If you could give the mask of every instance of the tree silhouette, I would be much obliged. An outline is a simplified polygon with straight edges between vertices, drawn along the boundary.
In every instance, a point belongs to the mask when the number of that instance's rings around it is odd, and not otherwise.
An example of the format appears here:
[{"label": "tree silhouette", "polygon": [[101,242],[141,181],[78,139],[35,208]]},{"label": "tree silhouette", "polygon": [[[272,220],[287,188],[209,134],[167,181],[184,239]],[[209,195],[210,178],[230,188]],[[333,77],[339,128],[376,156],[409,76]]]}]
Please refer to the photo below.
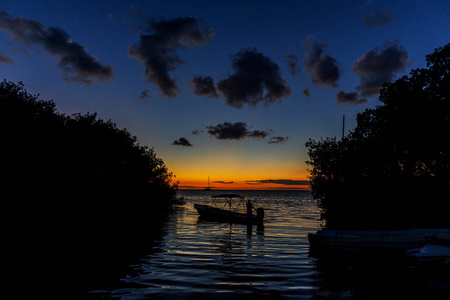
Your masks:
[{"label": "tree silhouette", "polygon": [[450,89],[450,43],[427,56],[427,68],[412,70],[409,77],[405,76],[392,83],[386,83],[380,92],[379,100],[382,104],[373,109],[368,109],[357,115],[357,127],[341,141],[329,138],[318,141],[310,140],[307,144],[310,159],[307,163],[311,166],[310,177],[313,195],[318,201],[328,228],[372,229],[428,227],[450,226],[448,215],[450,207],[449,198],[450,168],[449,147],[450,133],[449,129],[450,103],[449,95]]},{"label": "tree silhouette", "polygon": [[[111,121],[105,121],[97,118],[96,113],[70,117],[58,112],[53,101],[44,101],[26,91],[22,83],[14,83],[4,80],[0,85],[0,134],[2,142],[0,161],[2,201],[6,222],[11,228],[5,243],[16,256],[26,257],[36,270],[58,268],[61,260],[71,265],[71,270],[57,270],[65,275],[83,273],[82,278],[93,281],[105,276],[105,270],[110,270],[110,265],[123,262],[130,252],[140,251],[142,245],[149,243],[148,230],[156,228],[159,221],[171,205],[178,203],[176,195],[177,187],[172,184],[172,175],[153,149],[139,144],[136,137],[131,135],[126,129],[120,129]],[[80,284],[76,289],[83,289],[87,286]]]}]

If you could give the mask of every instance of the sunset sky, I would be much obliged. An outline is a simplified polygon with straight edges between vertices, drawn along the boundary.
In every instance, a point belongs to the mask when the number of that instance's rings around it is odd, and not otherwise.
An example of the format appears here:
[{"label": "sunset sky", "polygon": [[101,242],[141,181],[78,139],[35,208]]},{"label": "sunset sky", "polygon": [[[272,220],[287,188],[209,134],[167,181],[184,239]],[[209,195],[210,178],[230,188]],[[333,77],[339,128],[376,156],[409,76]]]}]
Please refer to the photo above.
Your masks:
[{"label": "sunset sky", "polygon": [[450,1],[292,1],[246,0],[233,1],[94,1],[2,0],[0,7],[0,78],[15,82],[22,81],[28,91],[44,100],[54,100],[59,111],[68,115],[97,112],[100,118],[113,121],[121,128],[127,128],[143,144],[153,148],[180,182],[180,188],[202,188],[207,185],[209,176],[215,189],[303,189],[307,187],[307,150],[304,144],[311,138],[317,140],[323,137],[341,137],[342,115],[346,115],[346,132],[356,126],[356,113],[378,105],[378,91],[383,82],[396,80],[414,68],[426,67],[425,55],[450,42]]}]

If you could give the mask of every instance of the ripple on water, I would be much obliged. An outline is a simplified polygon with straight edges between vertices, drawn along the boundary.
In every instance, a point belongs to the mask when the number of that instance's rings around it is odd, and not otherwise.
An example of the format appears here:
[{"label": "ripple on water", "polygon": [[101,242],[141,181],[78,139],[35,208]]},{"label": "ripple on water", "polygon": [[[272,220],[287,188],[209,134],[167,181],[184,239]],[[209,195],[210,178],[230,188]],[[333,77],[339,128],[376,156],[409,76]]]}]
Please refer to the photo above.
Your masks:
[{"label": "ripple on water", "polygon": [[311,260],[308,255],[307,233],[317,229],[316,222],[318,211],[311,199],[310,194],[302,192],[277,194],[276,192],[262,193],[244,192],[246,197],[252,200],[256,206],[263,206],[266,210],[264,231],[257,231],[256,226],[248,228],[244,225],[234,225],[201,221],[194,207],[194,203],[209,203],[211,199],[202,192],[183,191],[183,195],[187,201],[185,207],[174,214],[165,225],[163,239],[157,243],[158,247],[135,267],[138,272],[136,276],[131,276],[121,279],[122,287],[108,292],[112,296],[119,296],[125,299],[160,298],[186,299],[200,297],[219,299],[223,298],[228,299],[232,293],[233,298],[246,297],[250,294],[264,298],[281,297],[310,298],[312,276],[314,273]]}]

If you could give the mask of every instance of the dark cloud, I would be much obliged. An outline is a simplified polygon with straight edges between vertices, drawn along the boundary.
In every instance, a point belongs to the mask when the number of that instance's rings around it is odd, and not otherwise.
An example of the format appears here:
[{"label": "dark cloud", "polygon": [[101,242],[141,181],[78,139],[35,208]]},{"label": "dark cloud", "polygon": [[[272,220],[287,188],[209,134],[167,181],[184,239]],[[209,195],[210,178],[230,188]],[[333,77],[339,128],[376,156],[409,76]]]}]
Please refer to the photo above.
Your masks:
[{"label": "dark cloud", "polygon": [[35,20],[29,20],[20,17],[14,18],[7,11],[0,11],[0,29],[5,31],[16,40],[27,45],[38,45],[42,46],[51,54],[58,59],[58,66],[62,68],[64,79],[66,80],[88,85],[92,82],[90,78],[95,78],[104,81],[114,78],[112,66],[102,66],[97,59],[86,52],[85,47],[71,40],[69,34],[60,28],[52,27],[44,28],[43,24]]},{"label": "dark cloud", "polygon": [[142,91],[139,97],[139,99],[144,100],[148,98],[151,98],[150,94],[150,90],[146,89]]},{"label": "dark cloud", "polygon": [[246,180],[246,184],[249,185],[262,185],[262,183],[261,182],[247,181]]},{"label": "dark cloud", "polygon": [[266,131],[256,130],[253,131],[249,130],[248,125],[244,122],[238,122],[234,123],[228,122],[224,122],[223,124],[219,124],[215,126],[208,126],[207,128],[209,134],[221,140],[240,140],[248,137],[255,138],[264,138],[270,134]]},{"label": "dark cloud", "polygon": [[232,67],[235,73],[223,80],[217,83],[217,90],[222,93],[228,105],[239,108],[246,104],[255,108],[260,102],[266,105],[272,104],[277,101],[281,101],[281,99],[290,95],[291,90],[287,84],[282,78],[279,66],[270,59],[255,49],[242,49],[233,56]]},{"label": "dark cloud", "polygon": [[368,27],[380,27],[385,26],[390,24],[395,21],[394,20],[391,16],[392,11],[390,10],[379,10],[375,12],[371,12],[366,15],[365,14],[362,18],[363,23]]},{"label": "dark cloud", "polygon": [[256,130],[252,131],[249,131],[247,135],[247,137],[257,138],[261,138],[262,139],[268,136],[270,134],[266,131]]},{"label": "dark cloud", "polygon": [[176,145],[180,146],[189,147],[194,146],[185,138],[182,137],[177,140],[175,140],[172,144],[172,145]]},{"label": "dark cloud", "polygon": [[194,87],[194,94],[201,96],[203,96],[215,98],[219,98],[219,96],[217,92],[215,87],[213,78],[210,76],[195,75],[189,84],[190,86]]},{"label": "dark cloud", "polygon": [[246,181],[247,184],[266,184],[273,183],[271,184],[290,185],[309,185],[310,183],[309,181],[305,180],[301,180],[283,179],[270,179],[266,180],[254,180]]},{"label": "dark cloud", "polygon": [[10,64],[14,64],[13,58],[8,55],[1,52],[0,53],[0,63]]},{"label": "dark cloud", "polygon": [[213,181],[213,183],[224,184],[232,184],[235,182],[233,181],[226,182],[224,181]]},{"label": "dark cloud", "polygon": [[356,105],[363,104],[367,103],[368,100],[365,98],[359,98],[358,94],[357,92],[353,92],[347,93],[342,90],[336,94],[336,102],[339,104]]},{"label": "dark cloud", "polygon": [[184,62],[177,54],[177,50],[188,47],[200,47],[208,44],[215,34],[211,28],[201,27],[196,19],[191,17],[180,18],[159,21],[151,20],[139,35],[139,43],[129,46],[129,56],[135,58],[145,65],[145,75],[149,81],[155,83],[163,94],[170,98],[175,97],[179,89],[175,80],[169,76],[169,72],[174,70],[176,67]]},{"label": "dark cloud", "polygon": [[308,98],[311,96],[310,91],[309,85],[308,87],[307,85],[303,91],[303,95]]},{"label": "dark cloud", "polygon": [[290,73],[293,75],[295,75],[299,73],[300,71],[300,69],[298,65],[299,61],[299,59],[295,54],[287,53],[285,56],[289,69]]},{"label": "dark cloud", "polygon": [[18,53],[22,55],[29,56],[30,54],[30,52],[24,49],[17,47],[14,49],[15,54],[16,53]]},{"label": "dark cloud", "polygon": [[388,43],[385,44],[383,49],[377,47],[368,52],[358,59],[352,66],[352,71],[358,75],[360,80],[360,84],[357,89],[363,97],[373,96],[378,94],[380,89],[385,82],[391,82],[398,73],[404,72],[409,63],[408,59],[408,55],[404,47],[400,46],[395,43]]},{"label": "dark cloud", "polygon": [[289,137],[285,137],[277,136],[278,137],[273,137],[269,140],[268,144],[276,144],[283,143],[289,139]]},{"label": "dark cloud", "polygon": [[335,88],[340,86],[336,83],[340,77],[341,73],[339,64],[335,58],[329,55],[323,54],[324,50],[326,47],[326,43],[318,43],[313,36],[309,36],[302,42],[302,46],[306,49],[310,49],[304,55],[305,60],[306,72],[312,79],[313,84],[318,85]]},{"label": "dark cloud", "polygon": [[203,130],[195,129],[197,130],[192,131],[193,136],[194,135],[197,135],[203,133]]}]

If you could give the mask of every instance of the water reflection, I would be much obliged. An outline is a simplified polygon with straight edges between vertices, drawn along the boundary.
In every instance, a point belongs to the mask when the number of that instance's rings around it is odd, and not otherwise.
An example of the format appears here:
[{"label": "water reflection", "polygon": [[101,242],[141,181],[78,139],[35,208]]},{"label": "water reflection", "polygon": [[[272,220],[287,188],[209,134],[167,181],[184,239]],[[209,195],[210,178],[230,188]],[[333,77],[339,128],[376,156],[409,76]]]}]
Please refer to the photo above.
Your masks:
[{"label": "water reflection", "polygon": [[199,219],[197,225],[198,231],[210,235],[209,245],[214,247],[214,249],[222,255],[222,261],[234,261],[232,262],[242,261],[248,258],[248,250],[256,250],[264,248],[264,226],[248,225],[236,224],[218,223],[206,221]]},{"label": "water reflection", "polygon": [[104,297],[120,297],[124,299],[196,299],[236,299],[253,297],[260,299],[335,299],[341,297],[347,297],[351,299],[417,298],[413,296],[432,295],[426,299],[446,299],[442,293],[449,294],[449,272],[440,270],[426,270],[411,264],[400,257],[361,253],[339,253],[316,257],[310,257],[307,234],[318,229],[317,220],[319,213],[317,206],[308,193],[248,192],[244,195],[265,208],[266,216],[263,228],[252,226],[204,221],[199,218],[193,203],[208,204],[210,194],[199,192],[191,192],[184,195],[187,201],[184,208],[174,212],[162,227],[158,240],[154,241],[154,249],[138,263],[131,267],[135,270],[107,289],[95,294]]},{"label": "water reflection", "polygon": [[317,289],[313,294],[319,297],[349,297],[353,299],[383,299],[387,298],[398,299],[449,299],[450,291],[450,275],[448,267],[439,266],[430,268],[418,265],[414,262],[409,260],[401,253],[352,252],[337,252],[319,256],[314,258],[313,270],[315,271],[313,284]]},{"label": "water reflection", "polygon": [[261,298],[311,298],[311,267],[306,238],[305,227],[309,227],[308,222],[316,224],[311,217],[316,212],[310,208],[310,195],[306,193],[283,193],[269,192],[244,195],[257,205],[267,209],[264,227],[212,222],[200,220],[193,203],[208,204],[211,198],[204,193],[193,193],[184,195],[187,201],[184,209],[174,212],[164,226],[164,234],[159,242],[154,244],[160,246],[134,267],[136,272],[130,274],[102,296],[119,296],[126,299],[162,298],[177,299],[208,298],[247,298],[252,295]]}]

